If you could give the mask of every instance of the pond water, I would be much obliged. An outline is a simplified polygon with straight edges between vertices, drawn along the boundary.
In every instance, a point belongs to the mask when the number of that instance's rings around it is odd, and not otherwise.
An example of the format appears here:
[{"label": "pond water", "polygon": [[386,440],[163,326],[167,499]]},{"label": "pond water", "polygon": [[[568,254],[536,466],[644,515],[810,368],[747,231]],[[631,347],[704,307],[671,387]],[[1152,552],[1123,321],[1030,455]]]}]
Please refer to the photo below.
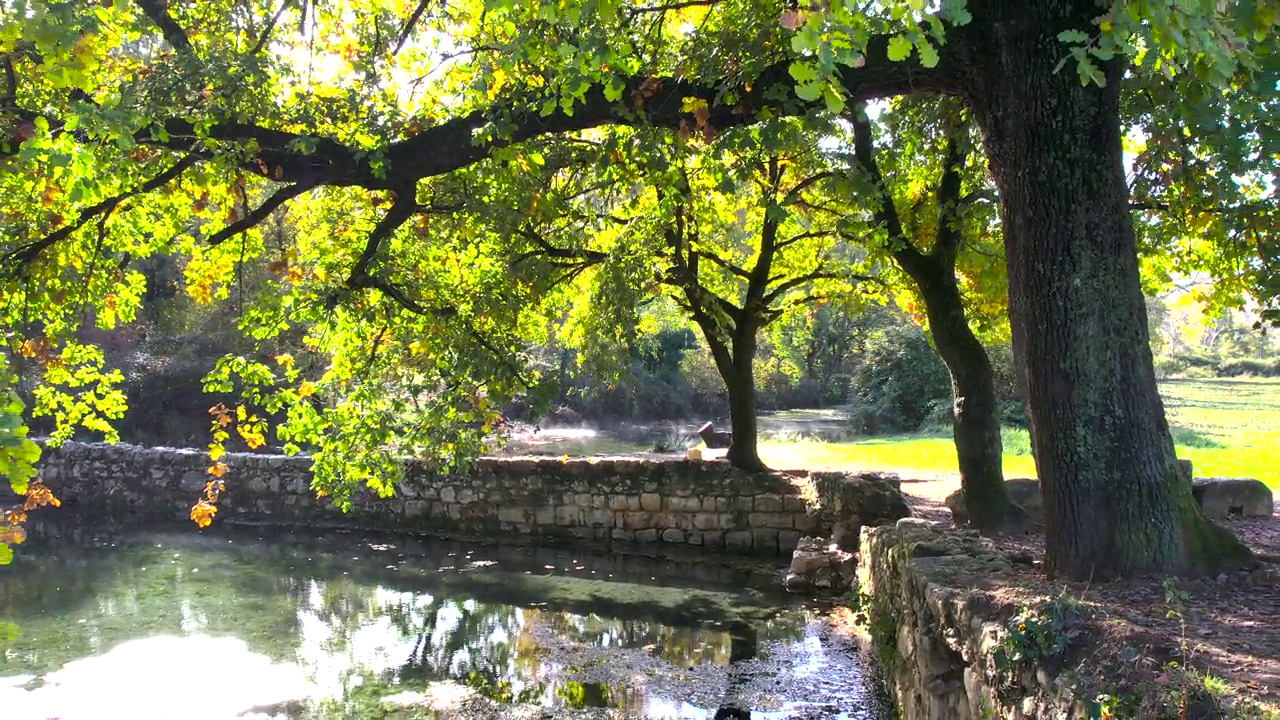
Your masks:
[{"label": "pond water", "polygon": [[[516,717],[513,707],[541,706],[544,717],[707,718],[726,706],[750,709],[751,719],[891,717],[875,692],[870,670],[849,641],[827,631],[818,608],[765,588],[777,569],[691,557],[674,562],[636,556],[587,555],[570,550],[475,546],[453,542],[341,533],[316,535],[245,528],[192,531],[113,533],[53,528],[34,534],[11,566],[0,568],[0,715],[7,720],[102,718],[258,718],[473,717],[466,708],[490,708],[488,717]],[[493,712],[494,702],[516,704]]]}]

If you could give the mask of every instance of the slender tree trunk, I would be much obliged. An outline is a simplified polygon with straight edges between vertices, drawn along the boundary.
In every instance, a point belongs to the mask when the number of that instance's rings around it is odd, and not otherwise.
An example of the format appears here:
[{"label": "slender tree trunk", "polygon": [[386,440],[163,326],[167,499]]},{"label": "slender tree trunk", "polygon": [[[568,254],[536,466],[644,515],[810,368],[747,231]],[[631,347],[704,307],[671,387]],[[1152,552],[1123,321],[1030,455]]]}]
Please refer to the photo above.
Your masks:
[{"label": "slender tree trunk", "polygon": [[966,94],[981,126],[991,168],[1001,194],[1014,347],[1027,384],[1031,433],[1046,511],[1047,572],[1075,578],[1210,570],[1243,562],[1249,553],[1230,533],[1204,520],[1176,469],[1174,449],[1155,381],[1122,160],[1118,87],[1123,69],[1116,63],[1106,67],[1107,87],[1082,86],[1070,62],[1060,73],[1054,69],[1066,51],[1056,35],[1066,29],[1089,29],[1099,6],[1088,0],[1028,0],[1022,3],[977,3],[974,20],[964,37],[969,83]]},{"label": "slender tree trunk", "polygon": [[914,278],[920,288],[935,345],[948,369],[952,383],[954,403],[953,432],[958,458],[966,511],[972,524],[982,530],[1002,530],[1022,526],[1025,516],[1009,499],[1003,480],[1002,465],[1002,444],[993,369],[986,351],[967,323],[954,268],[929,257]]},{"label": "slender tree trunk", "polygon": [[725,377],[729,397],[732,438],[726,457],[733,466],[753,471],[766,469],[758,454],[758,434],[753,364],[755,349],[754,330],[740,330],[733,344],[732,365]]},{"label": "slender tree trunk", "polygon": [[953,392],[953,432],[960,468],[965,507],[971,523],[986,532],[1019,529],[1025,526],[1025,513],[1010,501],[1002,476],[1002,449],[993,370],[986,352],[967,323],[956,273],[956,260],[964,239],[957,221],[962,203],[962,168],[969,153],[968,130],[956,113],[950,117],[942,176],[936,190],[937,219],[933,245],[928,253],[921,252],[908,236],[875,159],[871,123],[861,107],[852,114],[856,162],[878,184],[880,196],[877,220],[885,225],[897,248],[891,252],[895,261],[917,286],[924,301],[935,346],[949,370]]},{"label": "slender tree trunk", "polygon": [[753,365],[756,344],[755,331],[753,327],[736,328],[730,345],[718,334],[714,325],[698,322],[711,350],[715,365],[725,385],[729,401],[732,439],[725,457],[733,466],[752,471],[767,469],[758,456],[756,404]]}]

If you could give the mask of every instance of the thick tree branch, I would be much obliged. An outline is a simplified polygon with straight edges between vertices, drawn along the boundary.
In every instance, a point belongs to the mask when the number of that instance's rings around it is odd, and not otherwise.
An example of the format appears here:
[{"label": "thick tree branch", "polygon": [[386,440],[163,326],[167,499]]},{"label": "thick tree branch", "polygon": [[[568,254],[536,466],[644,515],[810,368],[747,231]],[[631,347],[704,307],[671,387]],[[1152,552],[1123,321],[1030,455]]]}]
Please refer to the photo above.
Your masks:
[{"label": "thick tree branch", "polygon": [[[717,129],[754,123],[760,114],[784,111],[773,98],[779,86],[791,94],[794,81],[788,73],[789,62],[783,61],[765,69],[752,83],[737,87],[738,102],[730,105],[719,101],[724,87],[673,78],[632,78],[625,84],[621,102],[608,101],[601,86],[588,91],[582,104],[574,107],[571,116],[559,108],[544,118],[530,108],[518,110],[506,101],[492,107],[424,129],[386,148],[387,173],[384,178],[374,177],[366,160],[358,159],[355,150],[324,140],[312,156],[279,151],[300,136],[251,126],[215,125],[209,133],[219,139],[254,139],[271,151],[262,157],[272,168],[280,167],[285,181],[299,181],[293,173],[327,171],[327,183],[386,189],[409,181],[445,174],[489,156],[496,149],[541,136],[571,132],[611,124],[643,123],[672,128],[691,121],[688,113],[681,111],[683,98],[701,98],[709,103],[708,123]],[[840,78],[850,102],[925,91],[952,92],[956,86],[945,57],[936,68],[928,69],[886,59],[888,37],[876,37],[869,44],[864,67],[842,69]],[[497,117],[511,124],[510,134],[487,142],[475,142],[476,132]],[[803,103],[793,103],[796,113],[811,109]],[[179,134],[166,123],[170,135]]]},{"label": "thick tree branch", "polygon": [[381,281],[375,280],[369,271],[383,242],[388,238],[415,213],[416,202],[413,188],[406,188],[397,193],[392,206],[369,234],[365,247],[346,280],[346,286],[351,289],[357,289],[363,287],[377,287],[376,283]]},{"label": "thick tree branch", "polygon": [[893,200],[875,158],[871,124],[863,106],[857,105],[847,114],[854,131],[854,160],[873,185],[877,196],[876,208],[873,214],[876,224],[884,226],[888,234],[890,249],[894,257],[911,276],[915,277],[927,262],[927,257],[912,244],[907,236]]},{"label": "thick tree branch", "polygon": [[276,11],[270,19],[260,35],[254,47],[250,52],[250,55],[257,55],[264,49],[269,40],[272,33],[284,11],[295,0],[282,0],[280,5]]},{"label": "thick tree branch", "polygon": [[146,15],[160,30],[166,41],[176,50],[183,54],[190,55],[194,53],[193,48],[185,32],[181,27],[168,13],[168,0],[135,0],[136,4],[141,8]]},{"label": "thick tree branch", "polygon": [[421,0],[405,23],[399,35],[391,54],[394,55],[400,51],[410,35],[414,26],[418,21],[432,0]]},{"label": "thick tree branch", "polygon": [[701,249],[696,252],[732,274],[738,277],[749,280],[751,276],[746,270],[713,252],[706,249]]},{"label": "thick tree branch", "polygon": [[[805,113],[821,103],[791,102],[781,107],[776,98],[780,88],[790,98],[795,84],[788,71],[791,62],[784,60],[765,68],[758,76],[735,87],[668,77],[634,77],[625,82],[621,102],[606,99],[603,87],[593,87],[569,115],[559,108],[546,117],[508,97],[485,109],[420,130],[384,148],[382,167],[375,172],[367,152],[332,140],[241,122],[214,122],[198,133],[190,121],[175,118],[138,130],[133,137],[139,143],[184,152],[202,138],[232,143],[254,143],[258,154],[243,167],[278,182],[316,186],[357,186],[373,190],[412,189],[417,180],[442,175],[482,160],[500,148],[539,137],[610,125],[646,124],[673,129],[692,118],[682,108],[687,97],[708,101],[707,123],[718,129],[754,123],[762,114]],[[940,49],[943,59],[932,69],[886,59],[889,36],[875,36],[869,41],[864,66],[841,68],[839,77],[849,102],[857,103],[874,98],[925,92],[954,93],[958,87],[950,43]],[[173,46],[191,52],[190,41],[168,14],[166,0],[136,0]],[[495,120],[512,129],[508,134],[478,143],[479,131]],[[736,103],[722,103],[725,90],[735,90]]]},{"label": "thick tree branch", "polygon": [[283,204],[314,187],[315,186],[299,183],[281,188],[254,210],[241,219],[227,226],[210,237],[207,242],[210,246],[215,246],[226,240],[250,229],[264,220],[274,211]]},{"label": "thick tree branch", "polygon": [[98,216],[109,214],[121,203],[132,197],[159,189],[201,160],[203,156],[195,152],[183,157],[163,172],[134,188],[103,200],[83,210],[75,222],[65,226],[37,240],[18,247],[0,259],[0,268],[7,268],[10,275],[33,261],[47,248],[72,234]]}]

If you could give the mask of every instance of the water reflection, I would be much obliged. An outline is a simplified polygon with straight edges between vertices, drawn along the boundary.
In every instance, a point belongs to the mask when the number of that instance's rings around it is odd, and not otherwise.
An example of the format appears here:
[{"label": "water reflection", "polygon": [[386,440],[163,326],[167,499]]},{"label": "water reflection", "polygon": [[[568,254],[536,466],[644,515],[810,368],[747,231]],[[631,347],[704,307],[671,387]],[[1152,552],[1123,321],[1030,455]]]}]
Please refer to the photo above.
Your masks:
[{"label": "water reflection", "polygon": [[[770,595],[740,588],[647,586],[532,571],[524,558],[458,562],[455,546],[422,545],[411,554],[353,536],[306,539],[184,533],[119,537],[94,544],[53,542],[23,552],[18,563],[0,571],[0,618],[20,628],[0,662],[0,702],[5,718],[101,718],[107,706],[129,717],[228,718],[255,708],[260,717],[380,717],[388,697],[412,703],[455,686],[498,702],[564,708],[610,708],[633,717],[712,717],[720,706],[751,707],[753,718],[816,717],[882,717],[865,695],[865,672],[856,656],[818,633],[809,612]],[[604,560],[582,558],[571,567],[584,568]]]}]

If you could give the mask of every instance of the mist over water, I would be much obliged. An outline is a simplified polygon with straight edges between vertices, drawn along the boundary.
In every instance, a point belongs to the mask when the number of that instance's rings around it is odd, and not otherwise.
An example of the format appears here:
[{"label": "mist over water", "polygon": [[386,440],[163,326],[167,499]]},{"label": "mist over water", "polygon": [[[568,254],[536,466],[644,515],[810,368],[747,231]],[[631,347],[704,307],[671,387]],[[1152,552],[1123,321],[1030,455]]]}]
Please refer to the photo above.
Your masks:
[{"label": "mist over water", "polygon": [[[557,456],[624,455],[649,453],[682,454],[688,449],[700,445],[697,429],[710,419],[718,430],[731,430],[728,418],[695,419],[628,423],[595,423],[584,421],[569,424],[561,420],[549,421],[537,425],[515,424],[498,453],[505,455],[542,455]],[[801,440],[844,441],[856,436],[850,429],[847,413],[837,409],[803,409],[762,414],[757,418],[761,440]]]}]

